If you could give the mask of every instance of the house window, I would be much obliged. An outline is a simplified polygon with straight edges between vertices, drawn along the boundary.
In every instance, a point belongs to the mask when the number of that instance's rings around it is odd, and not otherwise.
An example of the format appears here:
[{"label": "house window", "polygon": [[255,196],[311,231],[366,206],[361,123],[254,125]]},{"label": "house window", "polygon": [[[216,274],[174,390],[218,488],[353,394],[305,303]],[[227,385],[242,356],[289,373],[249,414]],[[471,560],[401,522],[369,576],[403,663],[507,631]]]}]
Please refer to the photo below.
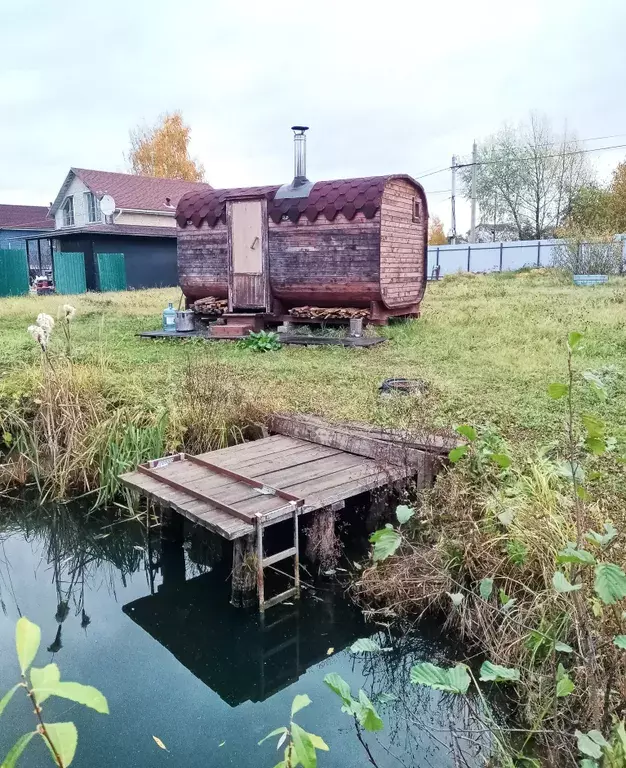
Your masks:
[{"label": "house window", "polygon": [[85,204],[85,208],[87,215],[87,219],[89,223],[99,222],[101,219],[101,214],[99,201],[92,192],[84,192]]},{"label": "house window", "polygon": [[418,197],[413,197],[412,202],[412,221],[418,223],[421,221],[421,201]]},{"label": "house window", "polygon": [[73,226],[75,222],[74,217],[74,210],[73,197],[71,196],[65,199],[63,207],[63,226]]}]

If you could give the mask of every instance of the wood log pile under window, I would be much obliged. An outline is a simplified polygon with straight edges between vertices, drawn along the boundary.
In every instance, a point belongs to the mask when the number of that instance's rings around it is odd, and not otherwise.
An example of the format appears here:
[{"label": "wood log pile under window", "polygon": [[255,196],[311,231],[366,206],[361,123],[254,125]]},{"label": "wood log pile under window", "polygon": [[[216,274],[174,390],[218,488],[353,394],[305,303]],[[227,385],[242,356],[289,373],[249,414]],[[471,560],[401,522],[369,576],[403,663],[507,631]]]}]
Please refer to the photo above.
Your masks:
[{"label": "wood log pile under window", "polygon": [[365,318],[369,318],[370,313],[368,309],[361,308],[339,307],[328,308],[309,306],[290,308],[289,313],[292,317],[302,319],[325,320]]},{"label": "wood log pile under window", "polygon": [[211,296],[195,301],[192,306],[193,311],[200,314],[216,317],[220,317],[227,309],[228,302]]}]

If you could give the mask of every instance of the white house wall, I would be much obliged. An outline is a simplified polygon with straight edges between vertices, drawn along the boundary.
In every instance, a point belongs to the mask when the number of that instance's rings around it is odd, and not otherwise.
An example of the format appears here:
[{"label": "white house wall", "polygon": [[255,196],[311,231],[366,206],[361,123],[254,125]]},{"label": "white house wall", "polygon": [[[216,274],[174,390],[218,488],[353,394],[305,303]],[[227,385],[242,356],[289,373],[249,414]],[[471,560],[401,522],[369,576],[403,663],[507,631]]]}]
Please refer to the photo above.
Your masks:
[{"label": "white house wall", "polygon": [[176,221],[173,215],[165,215],[122,212],[115,218],[115,224],[146,226],[153,226],[176,227]]},{"label": "white house wall", "polygon": [[90,191],[86,185],[77,177],[73,177],[64,199],[55,215],[55,224],[56,228],[60,228],[64,226],[63,219],[63,207],[65,200],[68,196],[73,196],[74,200],[74,226],[84,226],[90,223],[88,220],[88,213],[84,193]]},{"label": "white house wall", "polygon": [[[67,197],[73,196],[74,210],[74,226],[78,227],[85,226],[91,223],[88,218],[88,210],[84,193],[91,191],[76,175],[72,180],[62,203],[55,215],[55,224],[56,228],[64,227],[63,212],[63,206]],[[115,223],[124,225],[176,227],[176,222],[172,213],[166,211],[162,214],[138,213],[122,211],[115,218]],[[100,220],[104,222],[104,216]]]}]

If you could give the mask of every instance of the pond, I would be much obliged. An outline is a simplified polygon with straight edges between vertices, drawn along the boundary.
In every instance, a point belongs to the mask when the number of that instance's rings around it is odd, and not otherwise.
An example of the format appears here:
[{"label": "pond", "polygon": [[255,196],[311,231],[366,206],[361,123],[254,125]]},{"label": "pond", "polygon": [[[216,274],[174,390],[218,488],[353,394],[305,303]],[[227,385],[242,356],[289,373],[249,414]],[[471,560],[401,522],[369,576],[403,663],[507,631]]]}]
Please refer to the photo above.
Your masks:
[{"label": "pond", "polygon": [[[301,601],[269,610],[263,622],[256,613],[234,608],[229,604],[229,564],[222,545],[203,532],[188,534],[182,547],[161,540],[158,530],[148,531],[140,520],[120,522],[120,517],[85,515],[86,510],[61,506],[39,507],[22,503],[0,508],[0,685],[3,694],[19,676],[14,647],[14,623],[23,615],[42,627],[42,643],[35,665],[57,662],[63,679],[94,685],[107,696],[111,715],[105,716],[62,699],[49,699],[44,706],[47,722],[74,720],[80,736],[74,766],[147,766],[269,768],[282,759],[273,740],[257,745],[268,732],[287,723],[294,695],[307,693],[313,702],[295,718],[305,728],[323,737],[331,751],[319,755],[319,765],[355,768],[370,764],[349,716],[341,712],[341,701],[322,683],[325,675],[334,671],[348,681],[355,695],[360,687],[375,701],[386,726],[380,733],[363,735],[378,766],[453,766],[460,753],[466,765],[478,765],[480,746],[454,730],[472,725],[465,701],[408,683],[410,666],[419,661],[452,661],[463,651],[431,623],[421,623],[419,632],[397,637],[381,627],[367,624],[340,587],[327,579],[306,591]],[[32,706],[18,692],[0,719],[0,759],[21,734],[33,728]],[[42,741],[34,739],[18,762],[21,768],[53,764]],[[391,651],[357,656],[348,649],[357,638],[374,636]],[[162,740],[168,751],[160,749],[153,737]]]}]

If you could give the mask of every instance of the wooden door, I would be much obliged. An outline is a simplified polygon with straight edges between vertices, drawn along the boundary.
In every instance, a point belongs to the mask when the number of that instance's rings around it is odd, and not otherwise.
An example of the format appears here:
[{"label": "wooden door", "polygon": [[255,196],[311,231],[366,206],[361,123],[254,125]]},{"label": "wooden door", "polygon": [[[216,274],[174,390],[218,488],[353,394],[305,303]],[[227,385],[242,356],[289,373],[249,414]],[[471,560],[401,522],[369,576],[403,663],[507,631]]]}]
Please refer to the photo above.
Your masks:
[{"label": "wooden door", "polygon": [[229,253],[229,311],[246,310],[268,311],[269,307],[269,287],[267,234],[268,230],[267,217],[267,204],[265,199],[251,199],[227,202]]}]

